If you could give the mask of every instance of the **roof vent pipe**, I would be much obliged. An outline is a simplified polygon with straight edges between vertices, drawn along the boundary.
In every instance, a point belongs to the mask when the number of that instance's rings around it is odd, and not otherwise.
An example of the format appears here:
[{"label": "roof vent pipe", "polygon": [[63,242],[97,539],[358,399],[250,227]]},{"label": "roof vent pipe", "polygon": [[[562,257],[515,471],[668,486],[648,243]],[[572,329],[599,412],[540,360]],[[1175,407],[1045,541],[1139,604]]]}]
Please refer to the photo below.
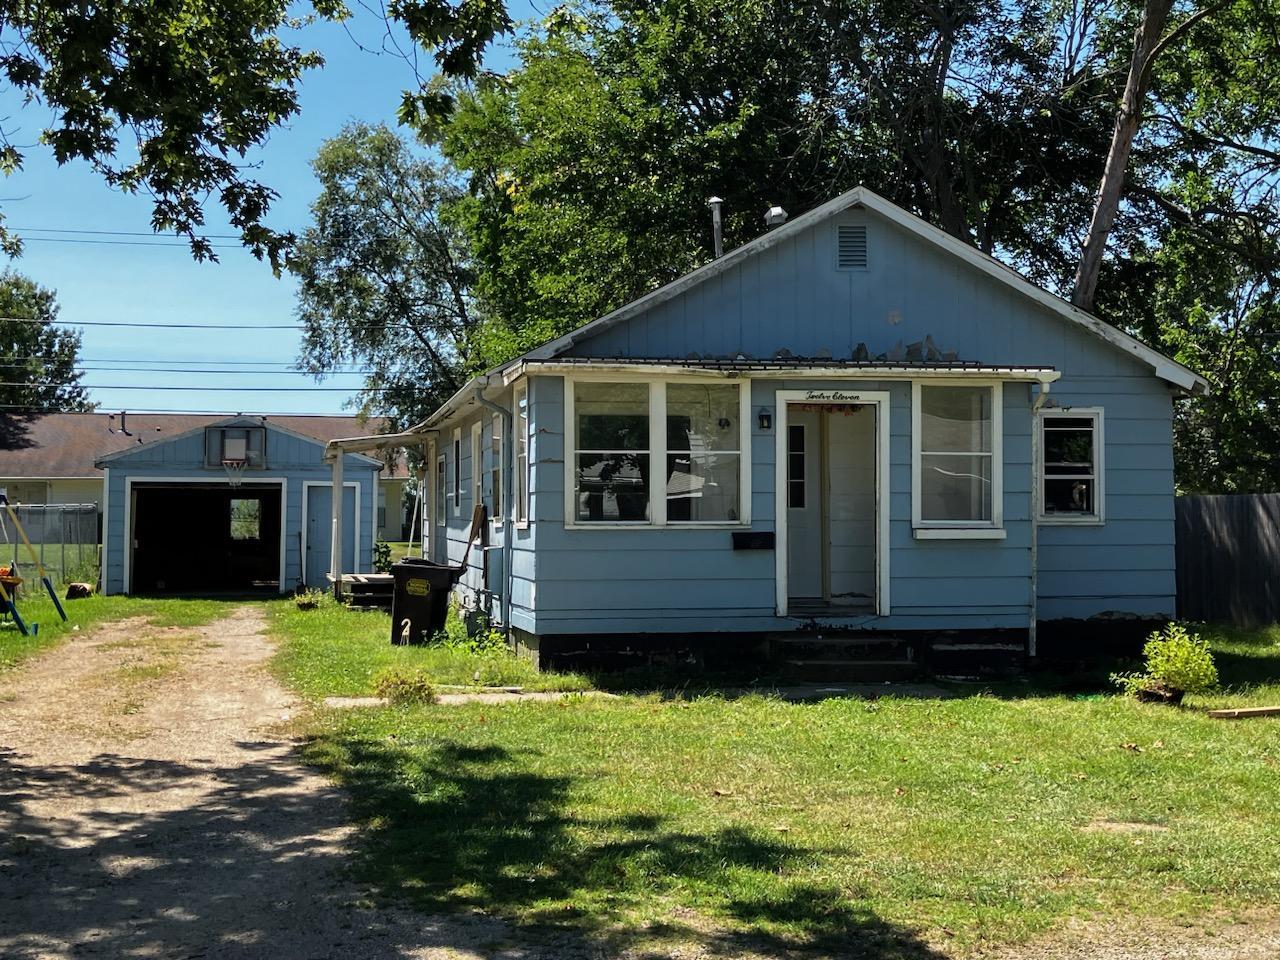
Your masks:
[{"label": "roof vent pipe", "polygon": [[788,215],[786,211],[781,206],[773,205],[765,212],[764,219],[767,229],[772,229],[786,222]]},{"label": "roof vent pipe", "polygon": [[723,254],[722,215],[723,199],[713,195],[708,201],[708,204],[712,212],[713,240],[714,258],[720,258]]}]

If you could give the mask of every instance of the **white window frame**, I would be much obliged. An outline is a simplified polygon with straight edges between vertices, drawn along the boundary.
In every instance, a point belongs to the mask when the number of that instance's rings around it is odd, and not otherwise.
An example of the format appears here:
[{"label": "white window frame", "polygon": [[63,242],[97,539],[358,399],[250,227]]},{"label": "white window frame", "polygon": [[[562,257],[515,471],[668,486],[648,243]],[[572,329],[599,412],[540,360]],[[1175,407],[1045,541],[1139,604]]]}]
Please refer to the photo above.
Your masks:
[{"label": "white window frame", "polygon": [[452,481],[452,516],[461,517],[461,495],[462,479],[461,468],[462,434],[461,427],[457,427],[453,430],[452,441],[452,468],[450,472],[450,477]]},{"label": "white window frame", "polygon": [[521,380],[515,386],[513,392],[513,407],[515,420],[513,433],[516,446],[514,462],[515,476],[514,493],[515,519],[517,529],[528,529],[530,520],[530,487],[531,475],[529,455],[531,449],[528,380]]},{"label": "white window frame", "polygon": [[[1101,406],[1042,409],[1039,413],[1035,427],[1038,431],[1037,458],[1035,477],[1039,494],[1039,515],[1037,520],[1040,525],[1067,525],[1100,526],[1105,524],[1105,443],[1104,410]],[[1046,447],[1044,433],[1045,421],[1055,419],[1087,419],[1093,419],[1094,469],[1094,495],[1095,513],[1089,514],[1071,515],[1045,512],[1045,484],[1047,480],[1044,457]]]},{"label": "white window frame", "polygon": [[448,469],[446,453],[442,451],[437,452],[433,445],[432,450],[434,467],[433,484],[435,488],[435,495],[432,499],[432,509],[434,526],[442,527],[446,526],[446,515],[449,498],[448,487]]},{"label": "white window frame", "polygon": [[[602,373],[564,376],[565,456],[564,527],[577,530],[610,529],[650,530],[659,529],[723,529],[740,530],[751,526],[751,460],[752,456],[751,401],[751,379],[742,377],[676,376],[656,376],[651,373]],[[649,511],[651,517],[646,521],[576,521],[575,471],[577,452],[575,399],[575,384],[579,383],[646,383],[649,387],[650,445],[648,451],[651,467],[651,477],[664,474],[667,457],[666,436],[666,386],[670,383],[689,384],[702,383],[738,385],[739,391],[739,475],[740,507],[738,521],[667,521],[667,498],[665,489],[659,492],[651,482]],[[661,465],[660,470],[654,472],[653,465]]]},{"label": "white window frame", "polygon": [[490,432],[482,438],[482,445],[488,445],[492,459],[488,470],[490,477],[492,512],[491,520],[496,525],[502,523],[503,509],[509,505],[504,503],[505,498],[502,491],[503,475],[503,459],[505,452],[503,417],[495,412],[489,422]]},{"label": "white window frame", "polygon": [[470,430],[471,471],[471,503],[472,509],[484,503],[483,481],[484,477],[483,463],[484,421],[483,417],[471,425]]},{"label": "white window frame", "polygon": [[[912,380],[912,525],[914,539],[1003,539],[1007,536],[1003,523],[1003,380],[931,378],[927,381]],[[957,521],[923,520],[922,515],[922,391],[922,387],[984,387],[992,390],[992,450],[992,517],[990,521],[961,520]]]}]

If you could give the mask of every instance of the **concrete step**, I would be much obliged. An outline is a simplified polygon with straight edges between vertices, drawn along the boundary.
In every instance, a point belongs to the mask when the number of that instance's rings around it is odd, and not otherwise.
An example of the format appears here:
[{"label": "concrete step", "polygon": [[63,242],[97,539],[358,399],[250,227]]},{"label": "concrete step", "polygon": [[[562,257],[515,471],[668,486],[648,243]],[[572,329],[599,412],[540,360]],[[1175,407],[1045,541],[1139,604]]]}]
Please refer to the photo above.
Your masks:
[{"label": "concrete step", "polygon": [[918,677],[921,672],[919,665],[908,660],[788,659],[782,662],[783,675],[791,679],[818,682],[892,682],[909,680]]},{"label": "concrete step", "polygon": [[799,634],[774,640],[775,655],[781,659],[863,661],[915,660],[915,642],[901,636],[817,635]]}]

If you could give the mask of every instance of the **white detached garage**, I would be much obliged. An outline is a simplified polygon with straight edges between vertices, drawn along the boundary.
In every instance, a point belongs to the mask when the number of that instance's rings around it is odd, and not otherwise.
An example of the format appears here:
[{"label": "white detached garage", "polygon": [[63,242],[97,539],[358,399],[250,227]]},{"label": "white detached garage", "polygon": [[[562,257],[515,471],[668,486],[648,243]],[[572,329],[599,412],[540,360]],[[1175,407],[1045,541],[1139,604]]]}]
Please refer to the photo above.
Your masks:
[{"label": "white detached garage", "polygon": [[[116,453],[96,461],[104,476],[103,590],[108,593],[289,592],[301,586],[328,588],[333,511],[333,466],[324,460],[325,443],[272,423],[268,418],[240,416]],[[372,567],[379,461],[349,452],[342,463],[342,570],[366,574]]]}]

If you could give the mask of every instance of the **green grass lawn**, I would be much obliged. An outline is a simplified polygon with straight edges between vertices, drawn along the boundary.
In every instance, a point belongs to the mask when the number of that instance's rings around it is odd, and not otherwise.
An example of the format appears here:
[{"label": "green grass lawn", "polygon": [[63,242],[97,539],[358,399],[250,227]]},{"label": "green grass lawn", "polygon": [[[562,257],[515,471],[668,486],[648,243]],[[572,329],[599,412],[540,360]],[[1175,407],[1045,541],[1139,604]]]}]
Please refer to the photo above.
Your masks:
[{"label": "green grass lawn", "polygon": [[[1280,720],[1219,721],[1203,715],[1203,706],[1280,701],[1280,634],[1211,631],[1228,691],[1181,709],[1142,705],[1111,695],[974,695],[945,700],[839,700],[797,705],[755,695],[741,699],[583,698],[505,706],[391,708],[321,713],[305,754],[350,789],[364,834],[359,877],[389,895],[406,897],[428,910],[482,910],[531,926],[550,926],[607,954],[664,940],[693,941],[730,956],[757,950],[929,958],[1023,940],[1072,916],[1174,919],[1277,902],[1280,885],[1280,825]],[[306,692],[358,692],[367,674],[343,656],[330,675],[306,671]]]},{"label": "green grass lawn", "polygon": [[16,624],[7,621],[0,625],[0,675],[29,657],[67,638],[77,625],[82,631],[99,623],[141,616],[155,626],[193,626],[205,624],[227,612],[228,604],[219,600],[140,598],[117,596],[97,596],[73,601],[61,600],[69,620],[63,623],[50,599],[37,584],[28,587],[18,602],[19,611],[29,627],[38,623],[38,634],[23,637]]},{"label": "green grass lawn", "polygon": [[274,663],[279,676],[305,697],[371,695],[377,675],[392,668],[425,670],[438,685],[520,686],[530,690],[581,690],[589,686],[589,680],[576,674],[540,673],[531,664],[501,650],[483,654],[444,646],[401,646],[390,643],[390,617],[386,612],[356,610],[328,602],[315,610],[299,610],[290,599],[270,604],[273,631],[282,644]]}]

